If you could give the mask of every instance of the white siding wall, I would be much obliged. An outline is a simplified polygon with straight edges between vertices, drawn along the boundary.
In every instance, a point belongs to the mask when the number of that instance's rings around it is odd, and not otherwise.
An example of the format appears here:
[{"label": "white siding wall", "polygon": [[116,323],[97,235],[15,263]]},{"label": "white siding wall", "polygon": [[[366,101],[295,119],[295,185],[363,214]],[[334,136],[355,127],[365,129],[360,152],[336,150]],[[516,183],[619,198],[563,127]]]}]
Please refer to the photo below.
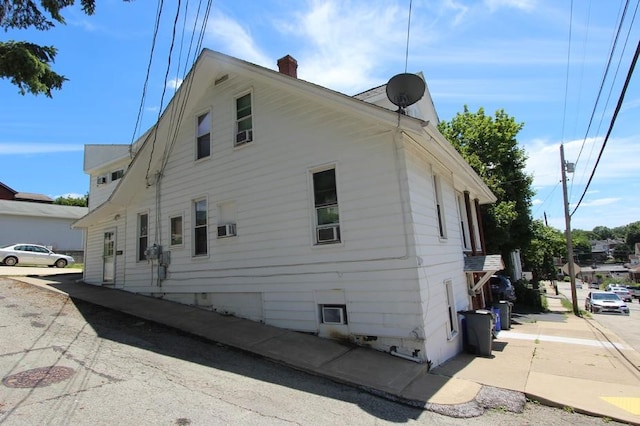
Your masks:
[{"label": "white siding wall", "polygon": [[[254,304],[256,294],[262,294],[262,318],[267,324],[306,331],[318,331],[318,304],[329,303],[316,296],[319,290],[342,289],[347,307],[349,333],[380,337],[379,345],[401,345],[400,339],[412,339],[412,331],[422,326],[422,306],[417,294],[416,261],[406,238],[408,215],[404,213],[400,193],[404,178],[398,172],[392,129],[363,126],[363,121],[320,106],[311,107],[308,102],[265,86],[231,79],[212,90],[184,121],[169,159],[160,188],[160,233],[156,234],[156,185],[141,190],[126,213],[126,244],[118,271],[125,270],[125,289],[146,293],[162,293],[169,299],[192,300],[184,294],[206,292],[214,309],[224,310],[247,294],[246,305]],[[342,244],[314,247],[313,206],[310,170],[330,164],[336,166]],[[167,279],[158,286],[156,269],[152,279],[150,263],[136,261],[137,215],[141,212],[149,212],[149,246],[155,242],[172,251]],[[253,95],[253,142],[238,148],[233,148],[235,96],[249,89]],[[208,199],[209,255],[204,257],[192,257],[193,232],[192,201],[202,196]],[[194,162],[195,116],[212,110],[212,148],[210,158]],[[218,203],[235,202],[238,236],[225,239],[216,238]],[[184,217],[184,246],[169,248],[169,216],[182,213]],[[102,229],[92,229],[91,252],[101,252]],[[410,347],[422,350],[421,341],[415,341]],[[88,269],[87,274],[97,278],[97,270]]]},{"label": "white siding wall", "polygon": [[50,218],[40,216],[36,217],[7,215],[0,215],[0,245],[6,245],[18,243],[27,243],[44,245],[53,247],[54,251],[60,252],[67,251],[82,251],[84,248],[83,242],[84,234],[83,230],[79,230],[71,229],[71,225],[76,219]]},{"label": "white siding wall", "polygon": [[[452,173],[441,166],[422,149],[414,145],[407,145],[405,150],[411,202],[411,212],[413,220],[417,256],[421,259],[422,266],[419,273],[420,293],[424,318],[424,332],[427,344],[427,355],[435,366],[459,352],[461,345],[461,332],[448,341],[447,328],[447,311],[446,294],[444,282],[448,279],[452,281],[456,311],[468,309],[468,299],[463,268],[464,264],[462,242],[459,225],[460,221],[457,205],[456,192],[453,186]],[[445,219],[445,238],[440,238],[437,217],[433,173],[438,176],[441,189],[441,211]]]}]

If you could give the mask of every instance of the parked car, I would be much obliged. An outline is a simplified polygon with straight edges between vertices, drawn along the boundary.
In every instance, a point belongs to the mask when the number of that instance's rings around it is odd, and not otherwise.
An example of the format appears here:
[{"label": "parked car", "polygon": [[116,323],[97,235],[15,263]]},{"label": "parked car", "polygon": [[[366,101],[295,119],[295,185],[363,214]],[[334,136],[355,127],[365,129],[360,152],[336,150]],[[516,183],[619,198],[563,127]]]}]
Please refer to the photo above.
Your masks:
[{"label": "parked car", "polygon": [[624,301],[627,302],[632,302],[632,296],[630,292],[627,288],[623,287],[618,287],[611,290],[615,293]]},{"label": "parked car", "polygon": [[509,278],[503,275],[492,275],[490,278],[490,283],[492,295],[494,299],[499,300],[505,300],[511,302],[515,302],[516,300],[515,289],[509,279]]},{"label": "parked car", "polygon": [[74,258],[70,256],[56,253],[46,247],[32,244],[13,244],[4,247],[0,247],[0,263],[9,266],[14,266],[17,264],[45,266],[63,268],[70,264],[76,263]]},{"label": "parked car", "polygon": [[630,314],[629,308],[621,298],[615,292],[609,291],[590,291],[585,300],[585,310],[594,313],[613,312],[622,313],[628,315]]},{"label": "parked car", "polygon": [[638,299],[640,299],[640,287],[634,286],[627,286],[627,288],[633,298]]}]

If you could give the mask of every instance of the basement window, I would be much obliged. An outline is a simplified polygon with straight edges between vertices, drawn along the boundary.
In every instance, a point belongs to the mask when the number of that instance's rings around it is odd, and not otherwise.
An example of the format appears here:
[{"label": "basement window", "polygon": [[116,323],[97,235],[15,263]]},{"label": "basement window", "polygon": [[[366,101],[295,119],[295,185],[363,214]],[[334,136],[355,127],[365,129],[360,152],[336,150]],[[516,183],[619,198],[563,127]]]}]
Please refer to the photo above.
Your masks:
[{"label": "basement window", "polygon": [[324,324],[337,325],[347,324],[346,305],[336,305],[322,304],[324,305],[319,305],[320,309],[320,322]]}]

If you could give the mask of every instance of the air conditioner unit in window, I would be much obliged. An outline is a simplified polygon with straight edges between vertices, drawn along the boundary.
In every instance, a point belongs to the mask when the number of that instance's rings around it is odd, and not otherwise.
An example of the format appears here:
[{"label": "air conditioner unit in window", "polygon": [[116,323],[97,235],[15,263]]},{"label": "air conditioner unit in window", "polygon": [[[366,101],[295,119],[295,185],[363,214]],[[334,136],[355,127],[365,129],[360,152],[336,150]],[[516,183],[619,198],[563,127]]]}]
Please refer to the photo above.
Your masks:
[{"label": "air conditioner unit in window", "polygon": [[326,306],[322,306],[322,322],[325,324],[345,324],[345,311],[344,307],[340,306],[328,306],[324,305]]},{"label": "air conditioner unit in window", "polygon": [[236,225],[234,224],[227,224],[225,225],[221,225],[217,227],[217,234],[218,238],[222,238],[226,237],[235,236],[236,234]]},{"label": "air conditioner unit in window", "polygon": [[97,184],[99,185],[108,183],[107,182],[107,177],[105,176],[99,176],[97,179]]},{"label": "air conditioner unit in window", "polygon": [[236,146],[244,144],[252,141],[252,130],[243,130],[245,131],[241,131],[237,132],[236,137]]},{"label": "air conditioner unit in window", "polygon": [[340,241],[340,229],[339,225],[333,225],[333,226],[317,228],[317,243],[323,243]]}]

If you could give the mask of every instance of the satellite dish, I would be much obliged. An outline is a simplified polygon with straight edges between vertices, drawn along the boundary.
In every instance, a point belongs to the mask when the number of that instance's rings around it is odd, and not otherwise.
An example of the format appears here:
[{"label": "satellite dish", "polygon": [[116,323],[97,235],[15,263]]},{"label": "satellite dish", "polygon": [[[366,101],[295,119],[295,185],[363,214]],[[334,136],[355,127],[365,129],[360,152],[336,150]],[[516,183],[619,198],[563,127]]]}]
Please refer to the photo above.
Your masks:
[{"label": "satellite dish", "polygon": [[388,99],[395,105],[399,107],[398,111],[404,113],[404,108],[415,103],[423,97],[426,88],[425,83],[417,74],[403,73],[392,77],[387,84],[386,91]]}]

